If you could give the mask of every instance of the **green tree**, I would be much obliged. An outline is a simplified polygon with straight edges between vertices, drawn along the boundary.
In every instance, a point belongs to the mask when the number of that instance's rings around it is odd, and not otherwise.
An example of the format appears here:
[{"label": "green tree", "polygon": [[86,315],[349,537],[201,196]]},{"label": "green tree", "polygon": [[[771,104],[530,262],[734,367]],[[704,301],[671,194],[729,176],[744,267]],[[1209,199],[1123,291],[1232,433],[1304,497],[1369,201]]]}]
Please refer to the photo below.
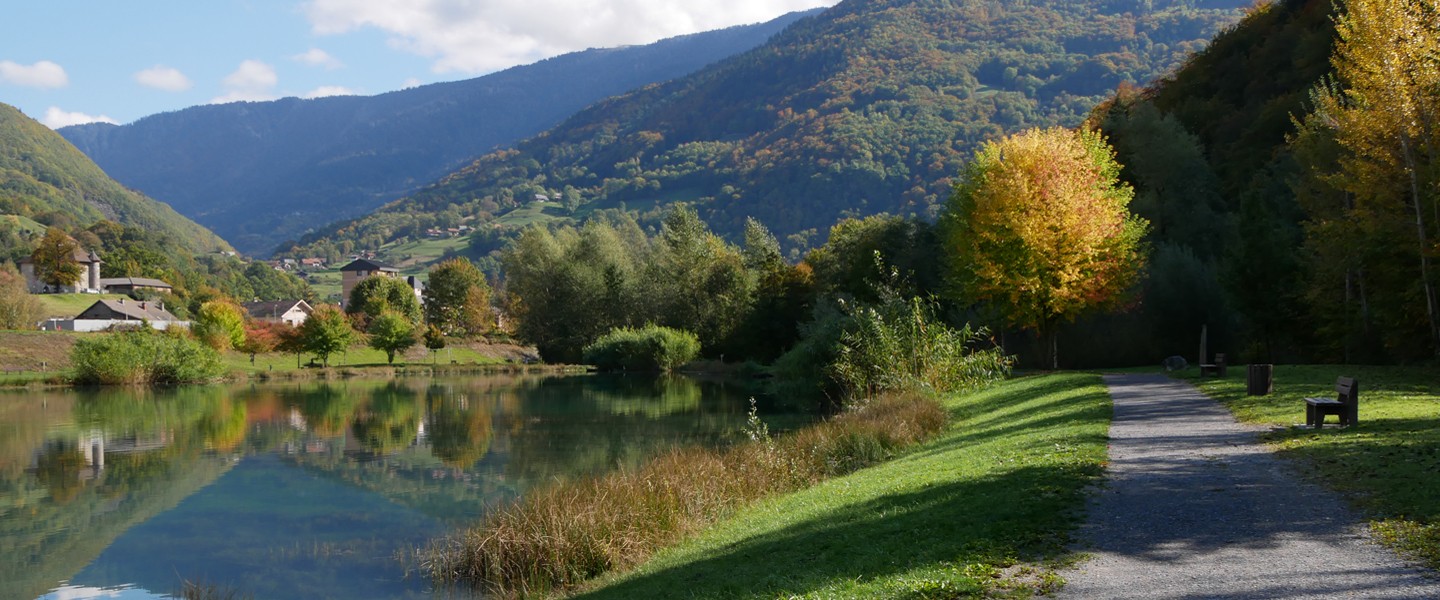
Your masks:
[{"label": "green tree", "polygon": [[444,334],[439,328],[432,324],[427,326],[423,339],[425,347],[431,351],[432,363],[435,361],[435,352],[446,347],[446,340]]},{"label": "green tree", "polygon": [[506,248],[502,256],[512,317],[517,321],[516,335],[535,345],[544,359],[553,362],[579,362],[584,347],[612,328],[631,324],[632,319],[643,319],[651,313],[650,303],[643,302],[638,271],[644,236],[631,221],[618,224],[593,219],[580,228],[562,227],[552,232],[538,226],[527,228],[516,241]]},{"label": "green tree", "polygon": [[354,342],[357,336],[347,316],[335,305],[319,305],[297,330],[299,347],[318,356],[327,367],[329,357],[332,353],[344,351]]},{"label": "green tree", "polygon": [[953,258],[953,275],[964,300],[989,303],[1012,325],[1037,330],[1045,345],[1046,365],[1058,368],[1055,334],[1057,326],[1087,311],[1116,304],[1138,276],[1144,262],[1141,241],[1148,224],[1127,211],[1133,190],[1118,181],[1119,168],[1112,151],[1100,134],[1091,130],[1073,131],[1055,128],[1046,130],[1034,129],[985,144],[968,166],[949,203],[945,220],[945,247]]},{"label": "green tree", "polygon": [[680,204],[671,209],[664,218],[660,233],[644,270],[644,296],[653,303],[653,319],[659,325],[692,332],[698,337],[702,348],[709,352],[723,348],[725,342],[737,329],[751,309],[756,282],[747,270],[741,251],[712,233],[691,206]]},{"label": "green tree", "polygon": [[346,309],[347,313],[359,316],[363,325],[368,326],[368,322],[388,310],[397,312],[414,324],[420,324],[422,317],[421,307],[412,287],[403,279],[396,277],[375,276],[364,279],[355,286],[351,293]]},{"label": "green tree", "polygon": [[218,299],[205,302],[200,307],[192,324],[192,332],[199,339],[216,350],[223,350],[243,347],[246,338],[244,310],[233,302],[223,299]]},{"label": "green tree", "polygon": [[490,289],[482,272],[469,259],[455,258],[443,262],[431,269],[424,293],[424,310],[426,322],[440,328],[442,332],[452,335],[459,334],[477,335],[487,332],[493,324],[493,317],[490,305]]},{"label": "green tree", "polygon": [[84,271],[84,267],[75,260],[74,255],[80,248],[75,241],[58,228],[50,227],[37,245],[32,257],[37,279],[48,285],[56,287],[72,285],[79,279]]},{"label": "green tree", "polygon": [[401,352],[416,344],[415,331],[416,327],[408,318],[394,311],[387,310],[371,321],[367,329],[370,347],[386,352],[387,362],[393,364],[396,352]]}]

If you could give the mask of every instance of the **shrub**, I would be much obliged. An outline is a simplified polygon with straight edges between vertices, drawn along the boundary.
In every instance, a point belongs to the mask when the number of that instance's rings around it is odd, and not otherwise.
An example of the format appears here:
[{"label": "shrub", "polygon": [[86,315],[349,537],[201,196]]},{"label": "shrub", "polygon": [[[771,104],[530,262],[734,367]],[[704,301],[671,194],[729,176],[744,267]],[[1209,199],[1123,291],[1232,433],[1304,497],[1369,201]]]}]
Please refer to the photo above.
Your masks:
[{"label": "shrub", "polygon": [[191,330],[195,337],[217,350],[224,350],[241,347],[245,341],[245,323],[244,310],[229,300],[218,299],[205,302],[199,308]]},{"label": "shrub", "polygon": [[981,386],[1008,376],[1013,361],[996,347],[977,349],[985,341],[986,329],[972,330],[968,324],[956,330],[935,318],[932,306],[915,297],[908,301],[890,301],[877,306],[865,306],[855,311],[846,330],[841,337],[835,358],[827,368],[831,376],[843,385],[849,397],[872,397],[881,392],[912,389],[942,393]]},{"label": "shrub", "polygon": [[585,362],[605,370],[650,371],[671,371],[693,360],[700,353],[700,343],[694,334],[684,331],[651,324],[639,329],[625,327],[613,329],[585,348],[583,355]]},{"label": "shrub", "polygon": [[78,340],[70,353],[77,383],[95,384],[168,384],[209,381],[222,375],[221,359],[216,351],[181,333],[163,333],[147,328],[91,336]]},{"label": "shrub", "polygon": [[1014,361],[997,347],[985,348],[987,331],[966,326],[956,329],[935,318],[933,306],[919,299],[901,300],[891,295],[878,304],[817,306],[814,320],[803,329],[801,343],[776,361],[774,389],[777,394],[806,396],[822,395],[842,404],[892,391],[916,390],[943,393],[982,386],[1008,376]]}]

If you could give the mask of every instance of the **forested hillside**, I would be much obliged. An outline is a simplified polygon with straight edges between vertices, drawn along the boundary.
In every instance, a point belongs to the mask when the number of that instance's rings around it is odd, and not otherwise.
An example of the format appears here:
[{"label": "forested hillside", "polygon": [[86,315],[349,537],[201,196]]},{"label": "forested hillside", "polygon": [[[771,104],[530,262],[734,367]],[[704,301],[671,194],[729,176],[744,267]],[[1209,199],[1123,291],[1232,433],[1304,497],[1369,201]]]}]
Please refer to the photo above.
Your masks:
[{"label": "forested hillside", "polygon": [[1151,339],[1185,340],[1169,348],[1194,347],[1197,324],[1209,324],[1212,348],[1261,361],[1432,362],[1440,352],[1440,300],[1436,291],[1439,209],[1433,192],[1440,183],[1435,147],[1440,149],[1440,32],[1427,8],[1402,0],[1351,0],[1340,6],[1325,0],[1286,0],[1258,9],[1170,77],[1145,90],[1125,90],[1096,111],[1093,123],[1109,135],[1137,192],[1135,209],[1152,221],[1154,250],[1143,313],[1171,312],[1170,327],[1147,324]]},{"label": "forested hillside", "polygon": [[682,76],[705,65],[759,45],[805,13],[795,13],[767,23],[673,38],[650,45],[579,52],[469,80],[435,84],[369,97],[352,96],[208,105],[148,117],[127,125],[91,124],[64,128],[60,132],[118,180],[163,201],[215,231],[246,253],[267,254],[279,242],[336,220],[362,215],[451,171],[482,154],[540,132],[597,100],[641,86]]},{"label": "forested hillside", "polygon": [[932,218],[977,143],[1026,126],[1078,125],[1091,108],[1122,82],[1147,82],[1166,73],[1240,16],[1243,2],[1122,1],[956,2],[933,0],[848,0],[816,17],[795,24],[766,45],[676,81],[647,87],[597,104],[537,138],[487,156],[436,183],[365,218],[334,226],[304,240],[295,253],[337,255],[474,219],[480,224],[543,196],[563,203],[565,214],[582,217],[600,208],[625,208],[652,219],[671,201],[691,201],[716,231],[734,237],[748,215],[760,219],[793,248],[820,242],[813,236],[846,215],[886,212]]},{"label": "forested hillside", "polygon": [[0,269],[13,269],[15,263],[30,256],[49,227],[68,233],[83,249],[98,252],[102,259],[101,277],[148,277],[162,279],[175,287],[164,299],[177,315],[188,316],[189,307],[220,294],[247,299],[275,299],[311,296],[307,284],[290,274],[279,272],[260,262],[246,262],[232,255],[230,246],[205,228],[189,220],[162,203],[128,189],[107,177],[103,171],[56,133],[8,105],[0,104]]},{"label": "forested hillside", "polygon": [[[60,136],[12,106],[0,103],[0,215],[13,215],[66,229],[88,226],[103,219],[143,229],[166,237],[189,252],[202,253],[230,249],[229,245],[205,228],[182,216],[166,205],[128,189],[111,179],[99,167]],[[16,246],[22,223],[20,219],[0,220],[0,259],[9,258],[8,250]]]}]

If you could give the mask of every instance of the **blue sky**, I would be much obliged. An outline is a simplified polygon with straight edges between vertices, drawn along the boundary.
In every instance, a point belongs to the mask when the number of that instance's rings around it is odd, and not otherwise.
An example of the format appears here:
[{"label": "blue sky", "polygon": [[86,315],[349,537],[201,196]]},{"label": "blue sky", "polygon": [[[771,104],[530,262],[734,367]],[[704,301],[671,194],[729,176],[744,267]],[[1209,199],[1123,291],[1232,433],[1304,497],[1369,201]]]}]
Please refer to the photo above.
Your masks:
[{"label": "blue sky", "polygon": [[53,127],[92,121],[127,123],[147,115],[208,103],[345,94],[371,95],[427,83],[464,79],[576,50],[651,42],[666,37],[767,20],[791,11],[834,5],[838,0],[727,0],[715,3],[684,0],[254,0],[30,0],[7,7],[6,26],[0,40],[0,100]]}]

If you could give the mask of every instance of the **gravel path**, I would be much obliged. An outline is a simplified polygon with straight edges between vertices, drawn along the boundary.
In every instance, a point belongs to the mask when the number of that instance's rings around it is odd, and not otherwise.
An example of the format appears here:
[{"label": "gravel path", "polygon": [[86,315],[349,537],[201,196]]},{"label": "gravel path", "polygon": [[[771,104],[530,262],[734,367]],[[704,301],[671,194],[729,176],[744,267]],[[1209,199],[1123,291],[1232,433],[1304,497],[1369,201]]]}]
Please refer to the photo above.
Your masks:
[{"label": "gravel path", "polygon": [[1369,541],[1364,524],[1335,494],[1300,479],[1292,468],[1257,441],[1257,429],[1239,425],[1224,408],[1186,384],[1161,376],[1106,376],[1114,402],[1107,483],[1090,498],[1088,522],[1081,528],[1082,549],[1094,556],[1061,576],[1068,580],[1059,597],[1086,600],[1120,598],[1210,599],[1313,598],[1440,598],[1440,583],[1399,560],[1392,552]]}]

